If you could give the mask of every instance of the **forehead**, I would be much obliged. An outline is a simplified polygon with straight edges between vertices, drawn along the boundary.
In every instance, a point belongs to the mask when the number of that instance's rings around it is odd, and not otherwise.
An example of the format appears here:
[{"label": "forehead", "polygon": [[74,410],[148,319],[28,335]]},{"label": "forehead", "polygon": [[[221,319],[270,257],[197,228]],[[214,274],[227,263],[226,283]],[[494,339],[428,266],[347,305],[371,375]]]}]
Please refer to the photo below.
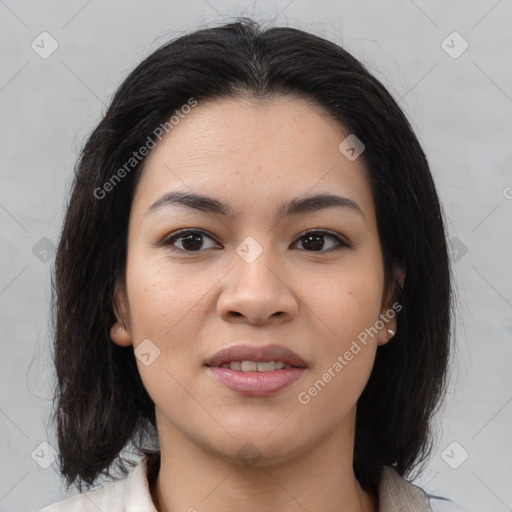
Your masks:
[{"label": "forehead", "polygon": [[149,205],[165,192],[178,190],[216,197],[232,206],[236,214],[248,210],[251,204],[257,208],[283,202],[283,198],[325,192],[337,193],[355,200],[370,220],[374,215],[373,202],[362,158],[351,161],[340,152],[339,145],[350,134],[345,128],[328,116],[321,108],[302,99],[279,97],[262,103],[247,99],[218,99],[201,102],[182,118],[147,157],[134,200],[134,214],[140,216]]}]

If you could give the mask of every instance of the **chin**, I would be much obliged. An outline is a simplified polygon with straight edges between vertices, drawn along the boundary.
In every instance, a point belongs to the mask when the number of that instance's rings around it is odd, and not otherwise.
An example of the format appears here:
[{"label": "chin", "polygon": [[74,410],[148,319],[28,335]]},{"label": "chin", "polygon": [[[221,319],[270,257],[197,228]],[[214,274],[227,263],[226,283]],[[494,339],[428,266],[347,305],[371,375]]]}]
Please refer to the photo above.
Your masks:
[{"label": "chin", "polygon": [[222,446],[209,442],[209,450],[213,450],[216,456],[220,457],[233,464],[245,467],[268,467],[277,465],[288,461],[299,456],[306,448],[306,440],[301,438],[298,434],[277,429],[273,432],[269,429],[257,430],[253,424],[251,429],[245,428],[228,431],[233,435]]}]

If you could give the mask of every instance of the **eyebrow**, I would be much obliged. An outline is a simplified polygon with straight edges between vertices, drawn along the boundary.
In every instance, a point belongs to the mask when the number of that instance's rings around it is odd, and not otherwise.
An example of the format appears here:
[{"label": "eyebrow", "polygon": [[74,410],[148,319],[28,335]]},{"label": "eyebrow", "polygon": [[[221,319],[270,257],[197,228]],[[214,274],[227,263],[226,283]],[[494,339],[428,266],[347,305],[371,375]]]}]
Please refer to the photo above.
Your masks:
[{"label": "eyebrow", "polygon": [[[233,218],[235,215],[231,206],[211,197],[192,193],[175,191],[166,193],[153,202],[146,211],[145,216],[155,212],[163,208],[176,205],[207,213]],[[276,216],[280,218],[308,213],[334,207],[340,207],[347,208],[360,214],[365,219],[364,213],[359,206],[354,200],[342,196],[326,193],[295,198],[280,205],[277,210]]]}]

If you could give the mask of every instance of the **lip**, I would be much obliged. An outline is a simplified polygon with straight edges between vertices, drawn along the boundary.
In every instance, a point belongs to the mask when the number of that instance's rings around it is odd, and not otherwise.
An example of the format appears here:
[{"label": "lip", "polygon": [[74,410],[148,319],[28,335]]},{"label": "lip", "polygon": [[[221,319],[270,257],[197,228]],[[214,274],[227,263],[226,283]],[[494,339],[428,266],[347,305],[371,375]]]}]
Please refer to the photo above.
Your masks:
[{"label": "lip", "polygon": [[297,354],[285,346],[272,344],[263,346],[257,346],[245,344],[236,344],[219,351],[205,361],[205,366],[212,367],[218,367],[225,363],[233,361],[252,361],[256,362],[275,361],[281,361],[295,367],[302,368],[306,368],[307,366],[304,360]]},{"label": "lip", "polygon": [[[241,395],[253,397],[263,397],[275,395],[295,382],[303,376],[307,369],[307,365],[299,355],[286,347],[279,345],[253,346],[245,344],[238,344],[221,350],[208,359],[205,363],[206,370],[219,382],[231,390]],[[289,364],[291,368],[261,372],[245,372],[228,368],[220,368],[221,365],[233,361],[252,361],[256,362],[279,361]]]},{"label": "lip", "polygon": [[247,372],[232,370],[228,368],[206,367],[206,369],[215,379],[232,391],[245,396],[252,397],[265,397],[274,395],[291,385],[302,377],[307,370],[306,368],[293,367],[286,369],[276,370],[265,372]]}]

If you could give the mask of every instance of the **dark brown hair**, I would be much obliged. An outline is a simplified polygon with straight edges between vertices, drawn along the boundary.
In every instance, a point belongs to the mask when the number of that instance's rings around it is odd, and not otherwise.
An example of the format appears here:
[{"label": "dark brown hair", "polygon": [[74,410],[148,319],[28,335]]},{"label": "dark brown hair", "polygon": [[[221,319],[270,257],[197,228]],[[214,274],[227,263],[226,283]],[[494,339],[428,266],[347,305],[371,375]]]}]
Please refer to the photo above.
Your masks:
[{"label": "dark brown hair", "polygon": [[158,454],[158,447],[148,448],[156,433],[154,405],[139,376],[132,347],[121,347],[110,341],[109,330],[115,320],[113,306],[115,281],[125,275],[128,222],[133,195],[145,158],[101,199],[93,192],[102,187],[168,117],[191,98],[198,100],[238,97],[242,94],[261,102],[280,95],[307,98],[365,143],[363,156],[374,199],[387,280],[394,264],[403,263],[408,273],[399,300],[403,308],[398,316],[398,330],[392,341],[378,349],[372,374],[358,402],[353,467],[363,490],[376,492],[382,466],[396,464],[396,471],[404,477],[426,460],[432,448],[431,421],[445,392],[452,311],[452,283],[442,211],[427,159],[405,115],[387,90],[360,62],[340,46],[309,33],[292,28],[276,27],[263,30],[255,21],[243,18],[222,26],[199,30],[171,41],[153,52],[131,72],[116,92],[103,119],[88,138],[78,161],[56,258],[53,279],[54,360],[57,378],[52,418],[57,426],[60,471],[68,484],[90,487],[101,473],[109,477],[115,465],[126,474],[126,462],[119,453],[131,445],[141,454]]}]

